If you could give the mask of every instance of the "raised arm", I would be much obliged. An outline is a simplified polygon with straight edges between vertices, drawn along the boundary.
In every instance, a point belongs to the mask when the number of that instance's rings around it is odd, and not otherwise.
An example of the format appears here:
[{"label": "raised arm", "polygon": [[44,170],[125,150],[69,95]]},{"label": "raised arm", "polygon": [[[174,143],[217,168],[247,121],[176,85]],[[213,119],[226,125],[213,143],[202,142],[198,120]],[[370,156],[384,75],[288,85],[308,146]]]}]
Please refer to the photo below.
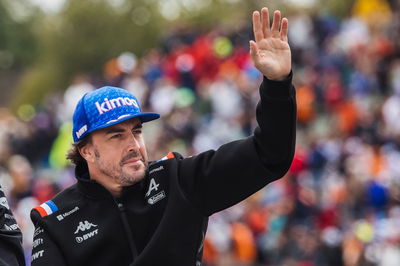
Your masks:
[{"label": "raised arm", "polygon": [[251,55],[256,66],[264,76],[259,92],[261,97],[256,110],[256,117],[258,125],[251,137],[222,145],[217,151],[208,151],[180,161],[179,176],[181,186],[187,197],[204,215],[209,215],[239,202],[257,191],[269,183],[285,175],[291,164],[294,154],[296,130],[296,110],[295,91],[291,83],[291,52],[287,41],[288,21],[284,18],[280,24],[281,16],[279,11],[274,12],[273,26],[269,27],[268,10],[263,7],[261,18],[259,12],[253,12],[253,24],[256,42],[250,41]]}]

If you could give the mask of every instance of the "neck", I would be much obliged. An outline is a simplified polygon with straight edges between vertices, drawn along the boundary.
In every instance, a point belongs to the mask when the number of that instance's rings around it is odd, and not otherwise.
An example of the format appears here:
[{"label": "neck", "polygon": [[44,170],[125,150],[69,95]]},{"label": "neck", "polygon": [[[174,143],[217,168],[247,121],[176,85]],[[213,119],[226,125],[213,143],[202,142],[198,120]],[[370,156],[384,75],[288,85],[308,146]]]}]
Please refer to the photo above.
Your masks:
[{"label": "neck", "polygon": [[91,171],[90,167],[89,165],[89,169],[90,179],[94,180],[105,188],[115,197],[120,197],[121,195],[123,186],[115,182],[114,181],[112,177],[108,176],[105,175],[101,173],[97,173],[96,171]]},{"label": "neck", "polygon": [[97,182],[107,189],[114,197],[120,197],[122,192],[122,186],[121,186],[117,184],[110,184],[106,182],[101,182],[100,180],[94,179]]}]

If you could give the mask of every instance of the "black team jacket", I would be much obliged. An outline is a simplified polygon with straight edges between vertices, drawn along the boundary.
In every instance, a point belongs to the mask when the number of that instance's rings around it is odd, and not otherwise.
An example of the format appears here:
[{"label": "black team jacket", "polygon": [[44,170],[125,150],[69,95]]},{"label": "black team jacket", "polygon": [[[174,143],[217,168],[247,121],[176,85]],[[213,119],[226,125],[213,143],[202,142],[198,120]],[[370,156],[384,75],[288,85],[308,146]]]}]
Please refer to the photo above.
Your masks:
[{"label": "black team jacket", "polygon": [[295,146],[296,112],[295,91],[291,83],[292,73],[285,81],[269,81],[265,77],[260,87],[260,101],[257,106],[256,115],[258,126],[250,137],[222,145],[219,149],[207,151],[186,159],[177,153],[170,153],[161,160],[150,163],[146,176],[142,182],[126,188],[120,198],[114,198],[104,187],[90,179],[86,165],[77,165],[76,170],[77,184],[61,192],[53,199],[33,209],[31,215],[35,230],[32,255],[32,265],[97,265],[178,266],[201,265],[202,249],[209,216],[243,200],[269,183],[282,177],[290,167],[293,158]]},{"label": "black team jacket", "polygon": [[22,245],[22,235],[17,223],[13,215],[5,195],[0,186],[0,266],[20,266],[25,265],[25,259],[23,250]]}]

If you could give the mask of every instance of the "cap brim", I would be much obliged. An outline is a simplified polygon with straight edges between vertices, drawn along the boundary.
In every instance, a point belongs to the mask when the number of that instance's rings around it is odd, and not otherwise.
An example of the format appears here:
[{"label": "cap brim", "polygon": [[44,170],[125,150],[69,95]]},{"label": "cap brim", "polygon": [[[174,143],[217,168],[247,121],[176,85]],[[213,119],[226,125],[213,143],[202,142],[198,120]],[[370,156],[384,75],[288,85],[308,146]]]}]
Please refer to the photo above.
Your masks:
[{"label": "cap brim", "polygon": [[154,113],[139,113],[141,114],[136,114],[121,116],[120,118],[107,122],[107,123],[97,127],[91,129],[86,133],[88,134],[94,131],[109,127],[110,126],[115,125],[122,122],[136,117],[140,119],[142,123],[149,122],[153,120],[158,119],[160,116],[160,114]]},{"label": "cap brim", "polygon": [[141,113],[138,117],[140,118],[142,122],[149,122],[156,119],[160,118],[160,114],[156,113]]}]

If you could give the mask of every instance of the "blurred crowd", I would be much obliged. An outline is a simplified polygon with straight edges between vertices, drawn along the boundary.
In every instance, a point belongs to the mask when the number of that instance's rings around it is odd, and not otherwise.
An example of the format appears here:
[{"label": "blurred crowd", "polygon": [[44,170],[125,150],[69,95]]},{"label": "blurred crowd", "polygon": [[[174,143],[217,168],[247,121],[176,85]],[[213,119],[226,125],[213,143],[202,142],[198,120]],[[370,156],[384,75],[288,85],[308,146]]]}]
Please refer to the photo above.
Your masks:
[{"label": "blurred crowd", "polygon": [[[297,90],[298,114],[297,146],[294,161],[287,175],[238,205],[211,216],[204,246],[204,264],[210,266],[226,265],[347,266],[367,265],[376,266],[400,265],[400,122],[400,0],[358,0],[345,18],[339,19],[325,11],[288,13],[290,24],[289,37],[293,58],[294,84]],[[144,125],[144,135],[151,160],[159,159],[170,151],[177,151],[187,156],[218,147],[226,142],[250,135],[256,126],[254,107],[258,100],[258,87],[262,78],[251,62],[248,52],[248,40],[252,38],[251,25],[243,25],[238,29],[217,29],[202,31],[184,27],[176,28],[166,35],[159,48],[149,50],[140,58],[129,51],[105,63],[102,76],[78,75],[65,91],[46,96],[40,106],[22,105],[16,115],[4,108],[0,110],[0,180],[24,235],[24,249],[29,263],[33,231],[29,216],[30,209],[54,196],[57,192],[75,183],[74,169],[64,157],[72,142],[71,119],[76,102],[84,93],[105,85],[121,86],[136,95],[144,109],[160,113],[163,119]]]}]

